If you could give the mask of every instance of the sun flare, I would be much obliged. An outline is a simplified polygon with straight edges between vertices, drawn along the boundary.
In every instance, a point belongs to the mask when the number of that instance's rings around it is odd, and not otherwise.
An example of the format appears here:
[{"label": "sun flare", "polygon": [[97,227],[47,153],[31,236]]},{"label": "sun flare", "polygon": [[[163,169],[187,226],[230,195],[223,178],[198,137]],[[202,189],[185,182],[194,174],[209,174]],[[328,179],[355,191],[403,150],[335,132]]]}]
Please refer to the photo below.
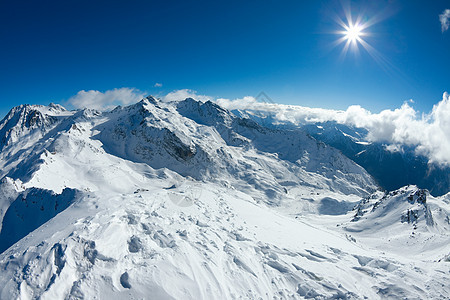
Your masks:
[{"label": "sun flare", "polygon": [[337,23],[341,26],[341,30],[335,31],[335,33],[341,36],[334,42],[334,46],[342,44],[344,45],[342,49],[341,57],[345,57],[348,51],[352,51],[355,53],[359,52],[360,48],[364,48],[371,55],[377,55],[375,49],[365,40],[372,35],[366,30],[373,24],[374,20],[367,20],[363,21],[363,16],[358,16],[354,21],[349,11],[346,14],[346,18],[342,19],[338,17],[336,19]]},{"label": "sun flare", "polygon": [[339,59],[342,63],[348,54],[351,53],[358,59],[363,55],[368,54],[385,72],[404,77],[404,74],[394,65],[380,51],[376,49],[374,42],[380,42],[382,36],[373,26],[379,23],[390,16],[393,12],[388,10],[377,12],[372,16],[357,13],[351,11],[350,2],[346,0],[341,1],[342,11],[331,15],[338,28],[330,32],[336,35],[336,39],[331,44],[331,49],[338,47],[341,49]]},{"label": "sun flare", "polygon": [[346,29],[344,33],[346,39],[350,41],[351,42],[356,43],[357,41],[361,41],[361,37],[363,34],[362,30],[362,26],[358,24],[350,24],[344,29]]}]

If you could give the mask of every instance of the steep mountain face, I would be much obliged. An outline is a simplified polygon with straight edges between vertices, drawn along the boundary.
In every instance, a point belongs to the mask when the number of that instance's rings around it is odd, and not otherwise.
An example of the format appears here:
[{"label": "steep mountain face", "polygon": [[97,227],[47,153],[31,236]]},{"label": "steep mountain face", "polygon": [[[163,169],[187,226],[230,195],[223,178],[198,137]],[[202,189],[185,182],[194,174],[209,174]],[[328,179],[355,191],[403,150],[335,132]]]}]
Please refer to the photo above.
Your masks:
[{"label": "steep mountain face", "polygon": [[46,222],[71,205],[76,200],[76,191],[68,188],[64,189],[60,195],[52,191],[35,188],[29,188],[22,192],[18,193],[14,200],[10,204],[4,215],[2,215],[2,228],[0,234],[0,251],[2,252],[10,246],[24,237],[30,232]]},{"label": "steep mountain face", "polygon": [[[24,167],[27,161],[32,162],[39,160],[38,155],[43,152],[41,141],[47,141],[52,138],[51,132],[55,128],[69,116],[75,112],[66,111],[62,106],[55,104],[50,104],[49,106],[31,105],[21,105],[12,109],[0,123],[0,178],[4,177],[13,170],[20,164],[23,166],[17,170],[21,175],[32,172],[28,165]],[[33,151],[36,147],[40,149]]]},{"label": "steep mountain face", "polygon": [[40,138],[58,122],[58,115],[64,114],[65,110],[61,105],[50,104],[48,107],[35,105],[21,105],[12,109],[0,123],[0,150],[3,150],[7,147],[24,140],[31,142],[35,141]]},{"label": "steep mountain face", "polygon": [[[151,295],[158,299],[262,298],[373,299],[390,297],[415,298],[440,298],[448,294],[447,282],[449,278],[448,249],[444,245],[449,242],[449,195],[436,198],[414,187],[407,187],[393,195],[375,192],[377,186],[365,170],[333,148],[296,129],[279,129],[265,127],[250,119],[239,117],[211,102],[202,103],[191,99],[167,103],[149,97],[136,104],[106,112],[92,110],[68,111],[57,105],[17,107],[0,123],[6,143],[0,154],[0,252],[0,299],[144,298]],[[412,251],[406,256],[398,255],[410,242],[411,229],[422,250]],[[379,225],[384,237],[378,244],[380,233],[371,228]]]}]

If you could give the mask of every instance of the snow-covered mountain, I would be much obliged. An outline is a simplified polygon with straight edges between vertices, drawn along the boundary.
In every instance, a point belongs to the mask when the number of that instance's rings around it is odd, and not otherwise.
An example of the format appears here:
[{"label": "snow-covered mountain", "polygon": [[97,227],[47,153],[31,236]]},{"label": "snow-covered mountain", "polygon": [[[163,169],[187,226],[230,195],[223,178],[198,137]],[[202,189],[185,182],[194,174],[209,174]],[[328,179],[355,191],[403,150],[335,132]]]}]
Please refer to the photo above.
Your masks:
[{"label": "snow-covered mountain", "polygon": [[367,135],[367,131],[363,129],[334,122],[326,122],[322,123],[310,124],[301,126],[301,129],[317,139],[342,151],[342,153],[366,169],[377,181],[384,189],[391,190],[395,190],[408,184],[414,184],[429,190],[432,195],[442,195],[450,192],[450,167],[434,163],[430,163],[428,158],[415,153],[414,147],[403,146],[396,148],[390,147],[380,142],[369,142],[365,139]]},{"label": "snow-covered mountain", "polygon": [[[378,193],[374,179],[361,167],[334,148],[297,129],[268,128],[251,119],[240,117],[212,102],[199,102],[191,98],[167,103],[148,96],[138,103],[106,112],[92,110],[68,111],[58,105],[41,106],[25,105],[14,108],[0,123],[0,252],[0,299],[154,298],[159,299],[202,299],[221,298],[260,299],[289,298],[346,299],[399,297],[404,298],[440,298],[449,296],[449,194],[436,198],[412,186],[387,194]],[[403,248],[414,247],[405,256]]]},{"label": "snow-covered mountain", "polygon": [[319,121],[297,122],[290,120],[281,120],[276,114],[276,106],[273,112],[269,111],[253,110],[251,106],[247,109],[232,111],[239,116],[245,116],[266,127],[280,129],[302,130],[316,139],[339,150],[346,156],[364,168],[377,182],[384,189],[391,191],[409,184],[413,184],[429,190],[432,195],[439,196],[450,192],[450,167],[436,162],[430,162],[428,158],[416,153],[415,147],[404,145],[390,145],[380,141],[376,142],[367,140],[368,133],[366,129],[331,121],[323,122]]},{"label": "snow-covered mountain", "polygon": [[[435,257],[442,260],[448,259],[449,251],[448,237],[450,228],[450,219],[448,212],[450,202],[449,193],[445,197],[435,198],[430,195],[427,190],[420,189],[415,186],[406,186],[395,191],[383,193],[379,192],[373,194],[367,197],[358,204],[354,209],[355,213],[350,223],[345,227],[348,232],[358,232],[361,238],[368,237],[378,234],[377,247],[394,251],[399,251],[398,244],[409,245],[408,249],[409,254],[419,255],[424,258],[434,256],[428,252],[442,253],[443,257]],[[429,239],[434,246],[433,248],[424,247],[427,243]]]}]

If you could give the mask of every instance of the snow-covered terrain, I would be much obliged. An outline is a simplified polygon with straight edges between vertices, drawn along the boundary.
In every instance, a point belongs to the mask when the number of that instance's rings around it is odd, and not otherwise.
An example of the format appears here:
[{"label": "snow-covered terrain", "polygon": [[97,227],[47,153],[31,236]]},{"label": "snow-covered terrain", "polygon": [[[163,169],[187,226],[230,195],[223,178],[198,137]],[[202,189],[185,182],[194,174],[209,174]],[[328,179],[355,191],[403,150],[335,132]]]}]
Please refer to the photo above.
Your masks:
[{"label": "snow-covered terrain", "polygon": [[450,191],[450,167],[445,165],[431,162],[425,156],[416,154],[414,147],[404,145],[400,146],[386,144],[381,142],[371,142],[367,141],[367,131],[363,129],[341,124],[334,122],[327,122],[300,126],[301,129],[317,139],[340,150],[347,156],[366,169],[377,181],[382,187],[388,190],[394,190],[408,184],[414,184],[427,189],[435,196],[446,194]]},{"label": "snow-covered terrain", "polygon": [[[408,184],[414,184],[429,190],[432,195],[439,196],[450,192],[450,166],[434,161],[430,161],[428,157],[417,153],[416,148],[412,146],[391,144],[383,141],[368,140],[369,130],[348,124],[344,124],[333,121],[320,121],[313,118],[295,119],[284,119],[277,115],[280,105],[269,106],[271,110],[257,109],[252,105],[246,108],[232,111],[237,115],[249,118],[260,124],[270,128],[293,129],[302,130],[316,139],[334,147],[361,166],[373,177],[382,188],[389,190],[397,189]],[[292,110],[301,112],[307,108],[291,106]]]},{"label": "snow-covered terrain", "polygon": [[450,194],[435,198],[425,191],[411,185],[389,193],[379,191],[373,178],[361,167],[335,149],[298,130],[267,128],[250,119],[239,117],[211,102],[198,102],[192,99],[168,103],[149,97],[133,105],[104,112],[92,110],[68,111],[59,105],[15,107],[0,124],[0,269],[0,299],[297,299],[308,298],[323,299],[448,298],[450,273]]}]

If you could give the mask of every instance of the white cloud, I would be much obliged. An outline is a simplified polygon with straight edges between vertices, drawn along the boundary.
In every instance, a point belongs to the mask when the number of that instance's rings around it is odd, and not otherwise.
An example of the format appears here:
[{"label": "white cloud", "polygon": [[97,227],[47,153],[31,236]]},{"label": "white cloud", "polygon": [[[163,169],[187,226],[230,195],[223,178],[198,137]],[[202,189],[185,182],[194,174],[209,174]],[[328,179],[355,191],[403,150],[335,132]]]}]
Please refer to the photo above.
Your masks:
[{"label": "white cloud", "polygon": [[101,110],[107,110],[113,108],[118,105],[126,105],[140,101],[145,95],[145,93],[139,90],[132,88],[117,88],[112,90],[108,90],[104,92],[102,92],[95,90],[87,90],[89,91],[81,90],[75,95],[68,99],[68,103],[72,105],[76,108],[91,108]]},{"label": "white cloud", "polygon": [[196,91],[188,89],[179,89],[181,90],[176,90],[169,93],[161,99],[166,102],[175,101],[179,101],[184,100],[187,98],[192,98],[199,101],[205,102],[212,99],[211,97],[204,95],[198,95]]},{"label": "white cloud", "polygon": [[358,105],[351,106],[343,111],[287,105],[258,102],[254,97],[246,97],[234,100],[224,99],[216,99],[218,104],[230,110],[239,109],[255,111],[266,115],[270,115],[280,122],[289,122],[295,124],[304,124],[314,122],[336,121],[340,123],[364,128],[368,130],[367,140],[387,143],[389,149],[399,148],[403,145],[414,146],[417,153],[427,156],[431,162],[435,162],[443,164],[450,165],[450,96],[445,92],[442,100],[434,106],[430,113],[420,115],[406,101],[401,107],[394,110],[387,110],[374,114]]},{"label": "white cloud", "polygon": [[388,145],[384,145],[384,149],[390,152],[398,152],[402,153],[404,152],[403,149],[402,145],[394,144],[390,144]]},{"label": "white cloud", "polygon": [[154,87],[162,87],[163,86],[162,83],[156,83],[155,82]]},{"label": "white cloud", "polygon": [[427,156],[431,162],[435,162],[450,165],[450,101],[448,93],[444,93],[443,98],[440,102],[433,106],[432,111],[428,114],[419,115],[413,108],[406,103],[399,108],[394,110],[385,110],[376,115],[360,108],[358,110],[349,108],[345,113],[345,119],[339,121],[365,128],[369,130],[368,139],[372,141],[385,141],[392,144],[415,146],[417,153]]},{"label": "white cloud", "polygon": [[251,96],[245,96],[244,98],[231,100],[223,98],[216,99],[216,103],[223,107],[228,108],[226,109],[233,110],[238,109],[243,110],[248,109],[257,110],[259,109],[266,110],[267,106],[266,105],[267,103],[262,102],[258,102],[255,97]]},{"label": "white cloud", "polygon": [[448,30],[450,23],[449,25],[450,13],[450,9],[445,9],[443,13],[439,15],[439,19],[441,23],[441,26],[442,32],[446,32],[444,31]]}]

